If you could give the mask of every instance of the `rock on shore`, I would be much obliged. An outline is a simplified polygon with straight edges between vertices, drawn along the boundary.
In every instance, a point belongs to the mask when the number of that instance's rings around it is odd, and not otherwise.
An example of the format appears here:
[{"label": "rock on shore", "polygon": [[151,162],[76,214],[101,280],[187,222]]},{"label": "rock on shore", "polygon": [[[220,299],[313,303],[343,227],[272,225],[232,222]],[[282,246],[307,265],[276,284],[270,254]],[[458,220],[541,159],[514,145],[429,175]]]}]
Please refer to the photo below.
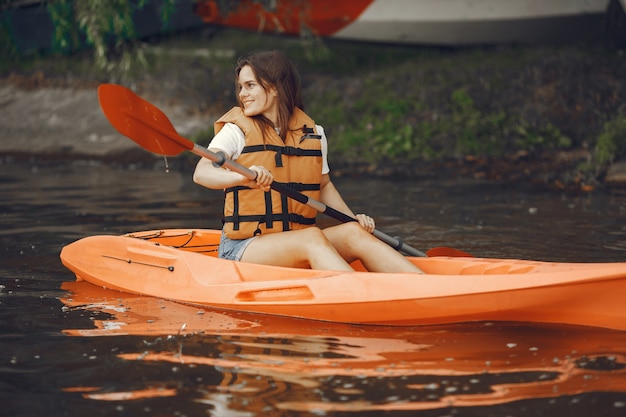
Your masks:
[{"label": "rock on shore", "polygon": [[[118,133],[107,120],[99,106],[96,87],[83,89],[46,87],[33,89],[23,89],[6,82],[0,85],[0,155],[36,155],[46,158],[104,158],[145,157],[150,155],[132,141]],[[197,115],[187,114],[181,106],[171,106],[166,103],[152,102],[166,113],[181,136],[189,135],[206,127],[212,121]]]}]

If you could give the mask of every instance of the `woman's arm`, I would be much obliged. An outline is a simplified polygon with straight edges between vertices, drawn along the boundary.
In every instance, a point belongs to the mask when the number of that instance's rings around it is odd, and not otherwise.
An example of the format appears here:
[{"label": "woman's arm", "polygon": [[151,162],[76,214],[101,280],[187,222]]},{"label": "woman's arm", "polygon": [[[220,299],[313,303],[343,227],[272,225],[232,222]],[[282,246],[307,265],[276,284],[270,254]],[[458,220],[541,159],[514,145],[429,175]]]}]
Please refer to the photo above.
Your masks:
[{"label": "woman's arm", "polygon": [[[198,162],[193,175],[193,181],[198,184],[211,189],[222,189],[239,185],[243,185],[250,181],[241,174],[223,168],[214,166],[212,162],[209,159],[203,158]],[[214,148],[213,149],[209,148],[209,150],[216,153],[225,151]]]},{"label": "woman's arm", "polygon": [[[251,181],[246,177],[241,174],[219,167],[214,166],[211,160],[203,158],[198,162],[193,177],[194,182],[205,187],[213,189],[222,189],[235,186],[247,186],[253,188],[260,188],[265,191],[269,190],[273,178],[267,169],[261,167],[253,166],[248,168],[258,173],[256,181]],[[221,152],[225,154],[227,158],[236,160],[245,146],[245,139],[243,133],[240,128],[231,123],[227,123],[213,139],[209,146],[209,150],[216,153]]]},{"label": "woman's arm", "polygon": [[324,174],[322,177],[320,193],[320,201],[326,205],[357,219],[360,225],[371,233],[374,231],[375,227],[374,219],[364,214],[359,214],[355,215],[344,200],[330,179],[329,174]]},{"label": "woman's arm", "polygon": [[[213,189],[223,189],[236,186],[246,186],[252,188],[259,188],[265,191],[269,191],[273,178],[272,174],[268,170],[263,167],[255,166],[250,166],[249,169],[257,173],[256,180],[251,180],[239,173],[222,168],[214,166],[212,162],[206,158],[202,158],[197,165],[193,175],[193,181],[198,184]],[[224,151],[214,148],[209,150],[216,153]]]},{"label": "woman's arm", "polygon": [[[213,165],[213,162],[203,157],[198,163],[193,174],[193,181],[197,184],[217,190],[241,185],[252,188],[259,188],[265,191],[269,191],[271,185],[274,180],[273,176],[266,168],[253,165],[249,168],[252,171],[256,172],[256,180],[251,180],[239,173]],[[209,150],[216,153],[224,151],[214,148]]]},{"label": "woman's arm", "polygon": [[347,204],[339,193],[330,179],[329,174],[323,174],[321,182],[320,187],[320,201],[326,205],[335,209],[352,217],[355,217],[355,215],[351,210]]}]

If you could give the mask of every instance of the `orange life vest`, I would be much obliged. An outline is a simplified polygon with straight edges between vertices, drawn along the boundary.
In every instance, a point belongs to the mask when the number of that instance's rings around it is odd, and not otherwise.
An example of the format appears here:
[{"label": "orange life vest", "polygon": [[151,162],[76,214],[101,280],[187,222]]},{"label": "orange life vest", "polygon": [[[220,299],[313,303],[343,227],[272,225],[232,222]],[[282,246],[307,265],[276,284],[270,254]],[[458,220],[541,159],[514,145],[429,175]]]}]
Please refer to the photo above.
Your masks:
[{"label": "orange life vest", "polygon": [[[235,107],[215,122],[216,135],[226,123],[235,123],[245,134],[245,146],[237,161],[244,166],[263,166],[271,171],[275,181],[282,183],[315,200],[319,200],[322,168],[321,136],[317,134],[314,121],[303,112],[297,108],[289,124],[290,129],[284,143],[274,129],[268,128],[264,139],[260,126],[251,118],[244,115],[240,107]],[[316,210],[272,190],[265,192],[260,189],[238,186],[225,189],[224,218],[224,231],[230,239],[245,239],[259,234],[280,232],[308,227],[315,224]]]}]

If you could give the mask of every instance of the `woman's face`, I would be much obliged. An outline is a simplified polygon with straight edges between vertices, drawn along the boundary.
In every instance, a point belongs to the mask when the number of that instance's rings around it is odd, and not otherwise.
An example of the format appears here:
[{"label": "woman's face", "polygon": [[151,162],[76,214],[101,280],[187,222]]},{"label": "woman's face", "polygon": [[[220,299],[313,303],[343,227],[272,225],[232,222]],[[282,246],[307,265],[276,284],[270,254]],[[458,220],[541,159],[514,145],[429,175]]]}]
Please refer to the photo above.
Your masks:
[{"label": "woman's face", "polygon": [[243,111],[246,116],[250,116],[263,115],[271,121],[276,123],[277,115],[277,91],[274,87],[265,90],[256,78],[250,66],[246,65],[240,71],[238,79],[238,92],[239,98],[243,106]]}]

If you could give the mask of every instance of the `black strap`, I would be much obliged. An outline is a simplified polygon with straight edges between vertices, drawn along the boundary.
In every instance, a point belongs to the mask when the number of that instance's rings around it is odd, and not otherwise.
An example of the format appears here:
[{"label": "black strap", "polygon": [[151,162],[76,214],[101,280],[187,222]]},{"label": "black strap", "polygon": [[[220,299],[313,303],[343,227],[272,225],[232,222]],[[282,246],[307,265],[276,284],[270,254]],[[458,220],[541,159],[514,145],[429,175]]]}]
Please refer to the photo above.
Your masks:
[{"label": "black strap", "polygon": [[[272,199],[271,192],[266,192],[264,193],[265,201],[265,214],[272,213]],[[273,220],[272,216],[266,216],[266,227],[269,228],[273,228]]]},{"label": "black strap", "polygon": [[[281,185],[286,186],[300,192],[305,191],[316,191],[320,190],[320,184],[299,183],[293,182],[284,183],[276,181],[276,183]],[[252,188],[245,186],[234,186],[236,187],[231,187],[224,189],[225,193],[236,192],[243,190],[252,190]]]},{"label": "black strap", "polygon": [[283,231],[285,230],[289,230],[289,218],[288,197],[284,194],[280,194],[281,200],[281,214]]},{"label": "black strap", "polygon": [[315,130],[312,128],[308,128],[305,123],[302,129],[304,135],[301,137],[299,142],[301,143],[306,139],[316,139],[321,140],[322,136],[314,134]]},{"label": "black strap", "polygon": [[257,145],[247,146],[242,150],[242,154],[247,153],[259,152],[268,150],[276,152],[275,159],[275,163],[276,167],[283,167],[282,159],[282,155],[293,156],[320,157],[322,156],[321,150],[296,148],[291,146],[283,146],[273,145]]},{"label": "black strap", "polygon": [[320,184],[298,183],[294,182],[284,183],[278,182],[276,183],[281,184],[300,192],[307,191],[319,191],[321,187]]},{"label": "black strap", "polygon": [[[239,194],[238,190],[233,193],[233,214],[234,212],[232,223],[233,221],[233,230],[238,232],[240,223],[239,214]],[[242,187],[238,187],[236,188],[240,188]]]},{"label": "black strap", "polygon": [[[314,225],[316,221],[315,217],[311,218],[305,217],[301,215],[292,213],[287,215],[279,214],[273,214],[272,216],[268,216],[263,214],[255,215],[244,215],[236,216],[240,223],[250,222],[259,223],[263,223],[267,224],[268,217],[270,217],[269,221],[270,220],[274,222],[282,222],[286,219],[290,222],[305,225]],[[224,216],[224,223],[233,222],[234,216]],[[283,231],[289,230],[288,226],[285,230],[283,223]]]}]

